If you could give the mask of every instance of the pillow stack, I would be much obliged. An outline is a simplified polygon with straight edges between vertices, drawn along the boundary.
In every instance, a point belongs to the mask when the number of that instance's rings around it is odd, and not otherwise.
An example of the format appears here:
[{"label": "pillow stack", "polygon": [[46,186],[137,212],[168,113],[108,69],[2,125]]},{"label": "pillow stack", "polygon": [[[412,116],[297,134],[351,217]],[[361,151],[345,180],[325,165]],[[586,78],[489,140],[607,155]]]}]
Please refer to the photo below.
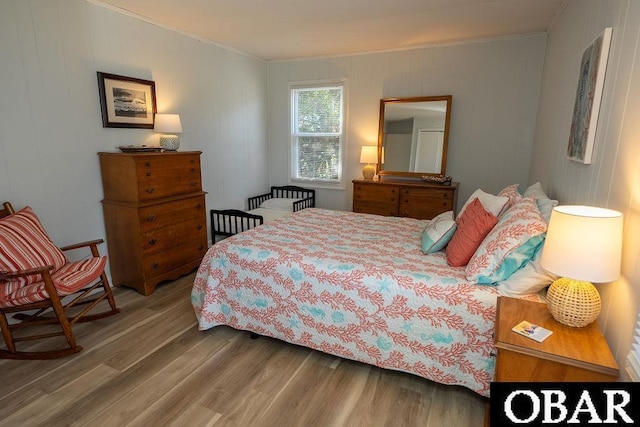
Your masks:
[{"label": "pillow stack", "polygon": [[506,187],[495,196],[478,189],[465,202],[455,222],[451,211],[437,216],[423,231],[422,250],[425,254],[436,252],[445,249],[447,262],[453,266],[462,267],[466,266],[466,276],[468,280],[484,285],[497,285],[500,293],[505,295],[516,296],[537,292],[552,282],[554,277],[545,272],[539,265],[539,253],[544,241],[548,222],[553,208],[558,202],[549,198],[544,192],[540,183],[536,182],[521,194],[517,184]]}]

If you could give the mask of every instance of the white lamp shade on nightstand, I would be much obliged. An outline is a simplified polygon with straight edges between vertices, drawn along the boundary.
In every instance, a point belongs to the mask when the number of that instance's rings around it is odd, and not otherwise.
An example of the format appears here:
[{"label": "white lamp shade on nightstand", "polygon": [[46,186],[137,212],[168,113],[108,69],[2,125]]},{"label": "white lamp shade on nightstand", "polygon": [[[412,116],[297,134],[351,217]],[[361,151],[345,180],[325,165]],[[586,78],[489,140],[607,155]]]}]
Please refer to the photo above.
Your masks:
[{"label": "white lamp shade on nightstand", "polygon": [[360,163],[366,163],[367,165],[363,168],[362,172],[365,179],[373,179],[376,169],[372,164],[378,164],[378,146],[362,146],[361,149]]},{"label": "white lamp shade on nightstand", "polygon": [[555,319],[564,324],[578,327],[585,326],[596,319],[600,311],[600,299],[596,289],[590,282],[603,283],[615,281],[620,276],[623,217],[620,212],[591,206],[558,206],[553,209],[546,236],[541,259],[541,266],[550,272],[563,277],[552,284],[547,295],[549,309]]},{"label": "white lamp shade on nightstand", "polygon": [[171,151],[176,151],[179,147],[180,141],[177,134],[182,132],[182,128],[180,118],[178,114],[156,114],[155,117],[154,128],[154,132],[163,134],[160,138],[160,146],[166,150]]}]

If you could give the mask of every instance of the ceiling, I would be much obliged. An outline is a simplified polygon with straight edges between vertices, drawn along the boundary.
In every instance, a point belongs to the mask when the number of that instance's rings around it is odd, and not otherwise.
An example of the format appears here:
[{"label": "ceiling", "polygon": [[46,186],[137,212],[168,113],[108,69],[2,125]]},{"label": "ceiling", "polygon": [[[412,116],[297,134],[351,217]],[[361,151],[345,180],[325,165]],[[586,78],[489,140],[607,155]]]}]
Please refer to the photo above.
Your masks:
[{"label": "ceiling", "polygon": [[268,61],[353,54],[368,52],[408,49],[443,43],[454,43],[472,40],[499,38],[546,32],[568,0],[88,0],[158,25]]}]

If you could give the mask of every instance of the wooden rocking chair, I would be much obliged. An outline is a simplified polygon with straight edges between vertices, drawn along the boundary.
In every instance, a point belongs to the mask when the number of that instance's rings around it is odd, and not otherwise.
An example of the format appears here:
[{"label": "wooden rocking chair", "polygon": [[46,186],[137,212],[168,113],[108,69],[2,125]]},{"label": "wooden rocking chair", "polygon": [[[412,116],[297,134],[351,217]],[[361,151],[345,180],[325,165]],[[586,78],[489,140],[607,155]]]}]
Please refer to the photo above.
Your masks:
[{"label": "wooden rocking chair", "polygon": [[[58,248],[53,243],[29,206],[16,213],[10,203],[6,202],[0,212],[0,325],[7,349],[0,349],[0,358],[21,359],[48,359],[61,357],[82,351],[82,347],[76,344],[72,329],[72,324],[104,318],[119,312],[105,273],[106,257],[100,256],[97,247],[103,240],[96,240]],[[56,350],[38,351],[17,351],[16,342],[48,338],[56,336],[65,336],[68,346]],[[13,332],[30,325],[59,324],[61,331],[15,337]],[[62,251],[88,247],[92,256],[77,262],[68,261]],[[111,309],[95,314],[86,314],[106,298]],[[15,312],[14,318],[21,321],[10,324],[6,316]],[[79,312],[71,316],[69,312],[72,307],[78,307]]]}]

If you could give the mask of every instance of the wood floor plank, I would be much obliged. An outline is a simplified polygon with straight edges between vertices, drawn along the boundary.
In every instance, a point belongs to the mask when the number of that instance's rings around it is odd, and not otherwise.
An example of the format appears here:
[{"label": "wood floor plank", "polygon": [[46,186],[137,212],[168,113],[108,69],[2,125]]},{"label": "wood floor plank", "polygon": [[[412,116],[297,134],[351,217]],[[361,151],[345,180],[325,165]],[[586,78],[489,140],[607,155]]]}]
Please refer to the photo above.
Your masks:
[{"label": "wood floor plank", "polygon": [[0,360],[0,426],[222,426],[444,426],[449,427],[482,426],[485,399],[464,388],[439,385],[409,374],[385,370],[356,362],[342,359],[266,337],[251,340],[248,333],[223,326],[199,332],[189,298],[194,274],[159,286],[153,295],[145,297],[127,288],[115,288],[114,293],[122,312],[112,317],[73,326],[76,337],[85,350],[68,358],[46,361],[22,361]]}]

